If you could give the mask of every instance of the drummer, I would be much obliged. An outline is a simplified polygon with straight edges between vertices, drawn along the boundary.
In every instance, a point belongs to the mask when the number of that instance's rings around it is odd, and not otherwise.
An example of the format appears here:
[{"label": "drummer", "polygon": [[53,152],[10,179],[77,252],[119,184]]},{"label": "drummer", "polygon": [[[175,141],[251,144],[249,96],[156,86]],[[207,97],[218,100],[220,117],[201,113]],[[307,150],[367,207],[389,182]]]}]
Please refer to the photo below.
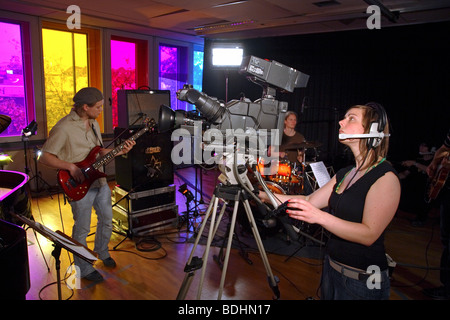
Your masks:
[{"label": "drummer", "polygon": [[285,116],[284,125],[284,129],[280,147],[279,148],[279,159],[287,159],[290,163],[295,164],[293,163],[299,164],[303,163],[304,159],[304,152],[303,148],[292,149],[288,146],[299,144],[305,142],[305,137],[300,133],[296,131],[296,127],[298,118],[297,114],[293,111],[288,111]]}]

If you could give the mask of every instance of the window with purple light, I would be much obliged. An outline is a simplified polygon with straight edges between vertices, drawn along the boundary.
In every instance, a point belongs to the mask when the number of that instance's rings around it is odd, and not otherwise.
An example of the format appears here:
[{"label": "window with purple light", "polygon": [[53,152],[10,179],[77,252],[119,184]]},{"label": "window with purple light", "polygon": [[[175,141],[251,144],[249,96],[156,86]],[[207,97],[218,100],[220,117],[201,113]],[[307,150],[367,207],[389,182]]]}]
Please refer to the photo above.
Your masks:
[{"label": "window with purple light", "polygon": [[26,127],[28,123],[27,116],[27,104],[25,90],[23,55],[21,28],[20,24],[0,22],[0,36],[2,40],[2,48],[0,51],[0,114],[9,116],[12,120],[10,125],[0,136],[20,136],[22,129]]},{"label": "window with purple light", "polygon": [[178,47],[161,46],[160,46],[159,81],[159,90],[170,90],[171,94],[171,106],[175,109],[179,109],[175,107],[178,106],[176,96],[176,94],[172,94],[177,91],[177,81],[178,77],[177,73],[178,67]]},{"label": "window with purple light", "polygon": [[179,101],[176,97],[176,92],[183,87],[184,84],[188,82],[188,76],[187,72],[188,68],[187,64],[188,58],[187,53],[189,48],[181,46],[176,46],[161,44],[159,47],[159,89],[164,90],[170,90],[171,94],[171,107],[174,109],[183,109],[187,111],[191,110],[194,108],[185,102]]}]

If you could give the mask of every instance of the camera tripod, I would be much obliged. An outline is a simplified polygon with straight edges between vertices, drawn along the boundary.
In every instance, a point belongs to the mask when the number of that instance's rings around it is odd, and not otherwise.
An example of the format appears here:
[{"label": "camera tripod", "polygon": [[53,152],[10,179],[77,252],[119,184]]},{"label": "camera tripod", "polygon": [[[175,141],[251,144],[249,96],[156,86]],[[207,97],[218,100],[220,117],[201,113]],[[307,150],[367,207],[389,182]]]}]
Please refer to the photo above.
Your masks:
[{"label": "camera tripod", "polygon": [[[242,201],[254,235],[268,278],[269,285],[275,295],[275,299],[279,299],[280,295],[277,283],[279,282],[278,278],[274,277],[253,216],[248,200],[249,196],[248,192],[239,185],[228,185],[218,184],[216,187],[203,221],[196,238],[190,255],[185,267],[185,276],[177,296],[177,300],[183,300],[187,293],[197,270],[202,268],[202,272],[197,293],[197,299],[201,298],[202,287],[206,271],[206,261],[208,257],[211,244],[219,226],[224,213],[229,201],[234,201],[234,205],[229,232],[228,239],[222,271],[218,296],[218,300],[221,300],[229,259],[239,202]],[[208,220],[211,217],[206,247],[202,258],[193,256]],[[219,199],[224,202],[216,220]]]}]

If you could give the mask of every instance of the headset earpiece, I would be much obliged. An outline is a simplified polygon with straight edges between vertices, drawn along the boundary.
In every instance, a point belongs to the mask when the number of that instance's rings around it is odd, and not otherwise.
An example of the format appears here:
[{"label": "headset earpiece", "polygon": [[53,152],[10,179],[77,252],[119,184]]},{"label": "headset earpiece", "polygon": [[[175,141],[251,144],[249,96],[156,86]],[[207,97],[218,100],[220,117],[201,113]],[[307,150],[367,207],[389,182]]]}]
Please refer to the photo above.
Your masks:
[{"label": "headset earpiece", "polygon": [[[370,132],[368,133],[383,133],[384,130],[387,123],[387,115],[383,106],[375,102],[368,102],[370,103],[366,103],[366,105],[374,110],[378,116],[377,120],[371,123]],[[367,147],[370,148],[375,148],[379,146],[383,138],[369,138],[367,141]]]}]

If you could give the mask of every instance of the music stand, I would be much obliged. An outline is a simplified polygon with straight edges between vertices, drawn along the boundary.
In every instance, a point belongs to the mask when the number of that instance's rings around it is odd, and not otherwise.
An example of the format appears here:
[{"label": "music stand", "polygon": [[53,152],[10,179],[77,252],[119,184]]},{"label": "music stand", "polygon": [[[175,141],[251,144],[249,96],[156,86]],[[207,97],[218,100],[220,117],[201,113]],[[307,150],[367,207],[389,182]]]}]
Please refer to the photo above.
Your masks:
[{"label": "music stand", "polygon": [[46,227],[38,222],[34,221],[22,216],[17,215],[13,213],[15,217],[23,222],[45,237],[49,240],[52,241],[55,248],[52,253],[52,256],[55,257],[55,267],[57,274],[57,280],[58,300],[61,300],[60,265],[60,257],[61,249],[63,248],[75,255],[81,258],[89,263],[94,264],[97,259],[98,255],[94,252],[70,237],[58,230],[56,232]]}]

